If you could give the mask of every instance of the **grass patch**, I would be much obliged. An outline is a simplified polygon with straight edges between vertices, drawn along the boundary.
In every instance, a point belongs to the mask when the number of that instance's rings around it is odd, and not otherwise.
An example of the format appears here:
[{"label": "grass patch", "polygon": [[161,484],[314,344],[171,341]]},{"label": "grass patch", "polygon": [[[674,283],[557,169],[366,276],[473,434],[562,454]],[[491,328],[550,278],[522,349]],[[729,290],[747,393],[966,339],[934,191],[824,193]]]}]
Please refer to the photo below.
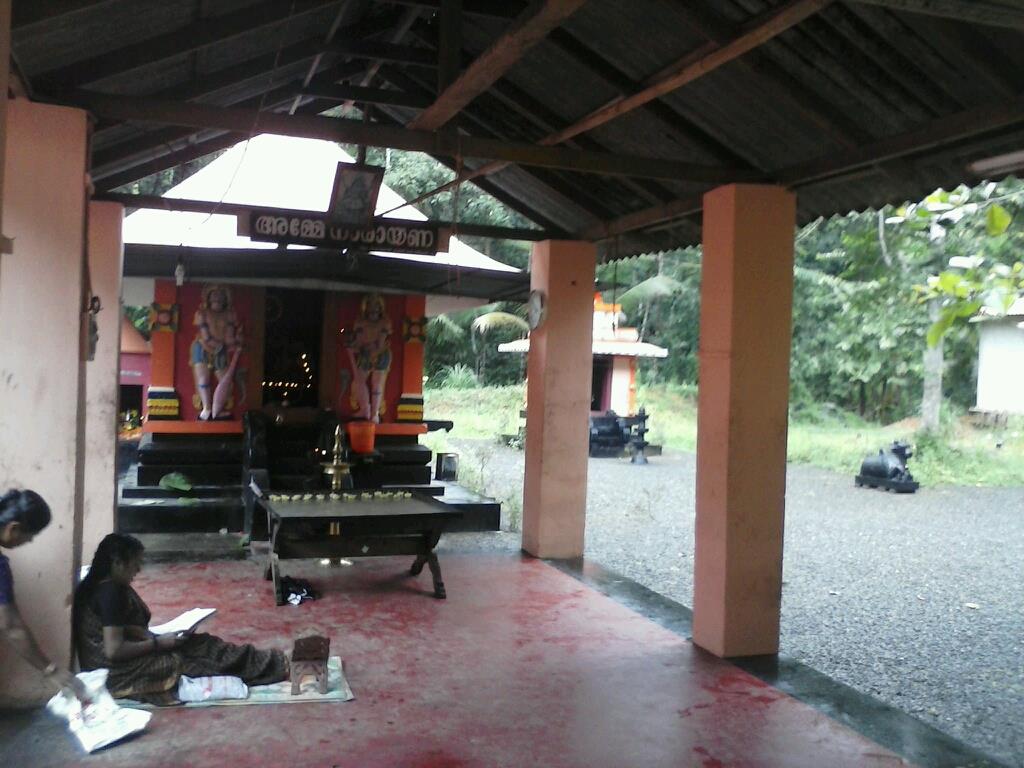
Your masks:
[{"label": "grass patch", "polygon": [[[899,438],[915,445],[915,454],[910,463],[911,472],[925,485],[1009,486],[1024,485],[1024,418],[1011,419],[1007,427],[996,429],[975,428],[964,418],[952,418],[938,436],[918,435],[914,419],[883,426],[864,421],[855,415],[824,407],[794,414],[789,426],[788,457],[790,462],[811,465],[854,475],[864,457]],[[425,441],[435,452],[447,450],[448,439],[495,439],[502,434],[517,434],[520,422],[519,413],[525,398],[525,385],[454,390],[426,390],[425,407],[431,419],[450,419],[456,424],[452,434],[430,433]],[[649,441],[669,449],[695,451],[697,416],[695,388],[678,386],[640,387],[636,401],[651,415]],[[481,488],[486,486],[486,458],[481,463]]]}]

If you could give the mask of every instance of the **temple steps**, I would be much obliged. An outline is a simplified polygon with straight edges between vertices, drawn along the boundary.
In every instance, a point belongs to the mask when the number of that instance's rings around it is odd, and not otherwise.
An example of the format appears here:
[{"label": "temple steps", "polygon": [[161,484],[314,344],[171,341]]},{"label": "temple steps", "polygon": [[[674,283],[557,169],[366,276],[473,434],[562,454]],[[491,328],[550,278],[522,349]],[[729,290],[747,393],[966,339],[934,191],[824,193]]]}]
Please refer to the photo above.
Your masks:
[{"label": "temple steps", "polygon": [[[244,507],[242,499],[242,437],[217,434],[146,434],[140,441],[136,454],[128,460],[131,465],[121,483],[121,492],[117,508],[117,531],[127,533],[214,533],[224,530],[236,532],[242,530],[244,522]],[[182,474],[193,487],[186,491],[160,486],[161,478],[172,472]]]},{"label": "temple steps", "polygon": [[[158,486],[132,486],[122,488],[122,498],[128,499],[133,498],[178,498],[184,495],[182,491],[171,489],[165,489]],[[238,485],[231,486],[217,485],[194,485],[186,496],[193,498],[241,497],[242,487]]]},{"label": "temple steps", "polygon": [[242,474],[241,464],[139,464],[137,472],[137,485],[142,486],[158,486],[162,477],[171,472],[181,472],[192,484],[213,485],[238,485]]},{"label": "temple steps", "polygon": [[142,498],[136,497],[122,498],[117,509],[117,526],[120,533],[147,533],[218,532],[222,530],[237,532],[243,529],[244,509],[240,495],[234,497],[192,498],[183,493],[174,498]]},{"label": "temple steps", "polygon": [[438,499],[453,510],[463,513],[461,518],[446,529],[452,531],[500,531],[501,517],[501,504],[495,499],[481,495],[462,486],[455,482],[445,481],[435,481],[435,484],[443,488],[443,493]]},{"label": "temple steps", "polygon": [[199,533],[140,533],[136,535],[146,548],[145,558],[147,562],[202,562],[246,559],[249,553],[245,537],[239,534]]}]

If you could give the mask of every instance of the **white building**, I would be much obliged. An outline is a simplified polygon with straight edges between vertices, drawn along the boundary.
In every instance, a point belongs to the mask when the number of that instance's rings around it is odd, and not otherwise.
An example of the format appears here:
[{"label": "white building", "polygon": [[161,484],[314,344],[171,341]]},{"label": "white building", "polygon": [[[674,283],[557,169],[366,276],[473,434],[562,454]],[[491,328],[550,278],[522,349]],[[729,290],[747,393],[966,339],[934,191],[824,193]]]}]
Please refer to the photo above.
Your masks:
[{"label": "white building", "polygon": [[1024,414],[1024,299],[1018,299],[1004,317],[980,316],[975,318],[979,331],[979,355],[976,410],[984,413],[1007,414]]}]

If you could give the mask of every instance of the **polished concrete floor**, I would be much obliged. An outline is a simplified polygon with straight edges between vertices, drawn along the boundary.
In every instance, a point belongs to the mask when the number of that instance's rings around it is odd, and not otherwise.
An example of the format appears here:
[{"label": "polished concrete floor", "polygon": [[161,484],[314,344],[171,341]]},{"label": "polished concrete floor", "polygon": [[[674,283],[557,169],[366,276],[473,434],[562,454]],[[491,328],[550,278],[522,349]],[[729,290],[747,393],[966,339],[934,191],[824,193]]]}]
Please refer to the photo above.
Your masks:
[{"label": "polished concrete floor", "polygon": [[503,553],[448,553],[441,558],[449,599],[440,602],[431,596],[429,576],[407,577],[408,558],[358,559],[352,566],[327,568],[310,561],[285,561],[284,572],[311,580],[324,592],[320,601],[277,607],[255,561],[154,565],[143,570],[135,585],[160,622],[194,606],[214,606],[219,612],[202,627],[227,639],[289,649],[295,637],[317,632],[332,637],[332,652],[342,655],[354,702],[158,710],[146,734],[85,759],[58,722],[41,713],[0,717],[0,739],[5,765],[46,766],[350,766],[357,767],[627,766],[892,766],[912,763],[747,672],[706,655],[686,640],[561,569],[541,561]]}]

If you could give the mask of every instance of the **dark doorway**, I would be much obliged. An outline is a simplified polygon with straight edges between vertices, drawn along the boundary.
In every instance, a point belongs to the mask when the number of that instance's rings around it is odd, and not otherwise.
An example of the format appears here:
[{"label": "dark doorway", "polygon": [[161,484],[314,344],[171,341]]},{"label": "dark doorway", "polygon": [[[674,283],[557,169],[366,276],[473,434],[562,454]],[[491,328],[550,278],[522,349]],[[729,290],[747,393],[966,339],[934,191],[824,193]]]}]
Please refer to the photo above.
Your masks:
[{"label": "dark doorway", "polygon": [[119,400],[118,409],[120,430],[135,427],[141,424],[141,417],[143,409],[143,385],[129,385],[121,384],[119,390]]},{"label": "dark doorway", "polygon": [[592,368],[592,393],[590,410],[594,412],[604,412],[610,404],[610,396],[611,358],[604,356],[594,356]]},{"label": "dark doorway", "polygon": [[275,288],[267,288],[266,293],[265,339],[263,398],[265,404],[278,403],[294,406],[318,407],[319,391],[321,339],[323,324],[323,293],[319,291]]}]

